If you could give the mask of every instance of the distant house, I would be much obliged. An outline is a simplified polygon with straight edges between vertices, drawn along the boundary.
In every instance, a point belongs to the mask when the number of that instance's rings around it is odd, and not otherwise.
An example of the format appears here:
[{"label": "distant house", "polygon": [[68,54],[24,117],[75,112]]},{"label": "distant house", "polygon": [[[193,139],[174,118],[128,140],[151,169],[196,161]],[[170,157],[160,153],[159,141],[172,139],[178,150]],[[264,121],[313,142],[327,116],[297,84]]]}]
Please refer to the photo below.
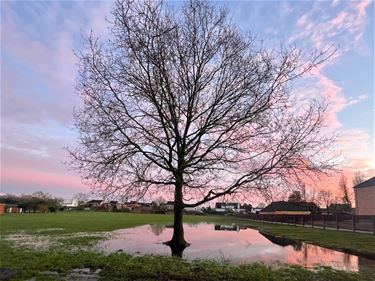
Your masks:
[{"label": "distant house", "polygon": [[120,202],[117,202],[116,205],[116,209],[119,210],[124,210],[125,208],[125,204]]},{"label": "distant house", "polygon": [[188,207],[184,209],[185,214],[203,215],[205,214],[205,213],[201,207]]},{"label": "distant house", "polygon": [[122,205],[122,209],[123,209],[127,210],[132,211],[136,209],[141,207],[141,205],[136,201],[129,201],[131,202],[127,202],[123,204]]},{"label": "distant house", "polygon": [[147,208],[152,207],[152,203],[140,202],[142,203],[139,203],[141,207]]},{"label": "distant house", "polygon": [[169,201],[166,203],[166,207],[168,211],[173,211],[174,209],[174,201]]},{"label": "distant house", "polygon": [[246,205],[248,204],[242,205],[240,205],[240,203],[233,203],[228,202],[228,203],[221,202],[217,202],[215,205],[215,211],[218,212],[229,212],[227,211],[239,213],[240,212],[244,212],[248,210],[250,208],[251,211],[251,205]]},{"label": "distant house", "polygon": [[79,203],[80,202],[76,199],[67,199],[66,201],[65,199],[63,203],[64,207],[70,208],[74,208],[78,207]]},{"label": "distant house", "polygon": [[107,209],[109,211],[113,211],[117,210],[118,201],[113,201],[115,200],[108,202]]},{"label": "distant house", "polygon": [[91,208],[100,208],[101,204],[104,201],[102,200],[91,200],[87,202],[86,205]]},{"label": "distant house", "polygon": [[332,203],[334,204],[330,204],[328,208],[328,213],[331,214],[352,214],[352,210],[350,205],[341,203]]},{"label": "distant house", "polygon": [[373,177],[368,180],[361,183],[353,187],[355,192],[356,212],[357,215],[375,215],[375,177]]},{"label": "distant house", "polygon": [[251,213],[258,214],[263,210],[263,208],[257,207],[251,209]]},{"label": "distant house", "polygon": [[4,214],[6,209],[5,206],[5,204],[4,203],[0,203],[0,214]]},{"label": "distant house", "polygon": [[9,213],[21,213],[23,212],[23,208],[19,207],[17,204],[3,203],[1,204],[0,205],[0,214],[3,214],[4,212]]},{"label": "distant house", "polygon": [[320,213],[320,209],[319,208],[315,203],[311,202],[293,202],[281,201],[277,201],[271,203],[266,207],[259,212],[259,214],[268,214],[289,215],[308,215],[313,214]]}]

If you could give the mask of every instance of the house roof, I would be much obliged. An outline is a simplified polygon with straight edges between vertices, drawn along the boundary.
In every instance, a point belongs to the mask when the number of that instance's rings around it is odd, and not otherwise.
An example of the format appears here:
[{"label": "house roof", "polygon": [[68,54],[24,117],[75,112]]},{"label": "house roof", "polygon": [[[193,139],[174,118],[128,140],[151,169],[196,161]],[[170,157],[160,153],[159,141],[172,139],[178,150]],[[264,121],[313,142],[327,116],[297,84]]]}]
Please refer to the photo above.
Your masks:
[{"label": "house roof", "polygon": [[328,206],[331,207],[347,207],[350,205],[343,203],[332,203]]},{"label": "house roof", "polygon": [[104,200],[91,200],[86,203],[100,203]]},{"label": "house roof", "polygon": [[375,177],[373,177],[353,187],[354,188],[372,187],[374,187],[375,189]]},{"label": "house roof", "polygon": [[267,212],[286,211],[305,211],[309,209],[309,207],[315,207],[316,205],[315,203],[311,202],[295,202],[279,201],[275,201],[277,202],[273,202],[263,209],[262,212]]}]

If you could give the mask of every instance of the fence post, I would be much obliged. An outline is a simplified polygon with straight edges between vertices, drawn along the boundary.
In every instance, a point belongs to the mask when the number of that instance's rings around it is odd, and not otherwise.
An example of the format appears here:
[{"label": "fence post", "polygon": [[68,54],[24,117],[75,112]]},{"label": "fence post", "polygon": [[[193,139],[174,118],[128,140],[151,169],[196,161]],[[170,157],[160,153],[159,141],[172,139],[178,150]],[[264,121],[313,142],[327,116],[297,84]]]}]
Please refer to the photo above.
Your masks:
[{"label": "fence post", "polygon": [[373,230],[373,235],[375,235],[375,216],[372,216]]},{"label": "fence post", "polygon": [[352,231],[355,232],[356,228],[356,222],[355,215],[352,215]]},{"label": "fence post", "polygon": [[338,232],[339,228],[339,223],[338,214],[336,214],[336,229]]},{"label": "fence post", "polygon": [[305,222],[305,216],[303,214],[302,219],[302,225],[304,228]]},{"label": "fence post", "polygon": [[295,227],[297,223],[296,220],[296,216],[294,216],[294,223]]},{"label": "fence post", "polygon": [[314,217],[311,213],[310,217],[311,215],[311,227],[314,228]]},{"label": "fence post", "polygon": [[325,215],[322,215],[323,231],[324,229],[325,231]]}]

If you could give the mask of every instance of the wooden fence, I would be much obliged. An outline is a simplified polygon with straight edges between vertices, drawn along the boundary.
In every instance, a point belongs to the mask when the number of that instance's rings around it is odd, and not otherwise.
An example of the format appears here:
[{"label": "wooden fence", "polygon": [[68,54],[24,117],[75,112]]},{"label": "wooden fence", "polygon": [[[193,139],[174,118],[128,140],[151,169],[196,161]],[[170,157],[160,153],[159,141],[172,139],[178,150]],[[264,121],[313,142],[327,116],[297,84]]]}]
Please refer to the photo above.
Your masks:
[{"label": "wooden fence", "polygon": [[375,216],[355,215],[347,215],[343,214],[337,215],[281,215],[277,214],[273,215],[269,214],[265,215],[259,214],[240,214],[235,216],[247,219],[272,223],[283,224],[325,229],[335,230],[339,231],[340,230],[356,232],[371,233],[375,235]]}]

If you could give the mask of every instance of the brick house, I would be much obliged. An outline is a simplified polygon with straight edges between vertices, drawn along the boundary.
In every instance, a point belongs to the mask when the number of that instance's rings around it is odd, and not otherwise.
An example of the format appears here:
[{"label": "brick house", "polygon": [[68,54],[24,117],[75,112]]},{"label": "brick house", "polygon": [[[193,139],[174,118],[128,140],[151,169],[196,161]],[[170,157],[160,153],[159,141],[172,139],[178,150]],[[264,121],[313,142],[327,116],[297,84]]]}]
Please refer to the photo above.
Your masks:
[{"label": "brick house", "polygon": [[361,183],[353,187],[354,189],[355,194],[356,212],[357,215],[375,215],[375,177],[373,177],[368,180]]}]

